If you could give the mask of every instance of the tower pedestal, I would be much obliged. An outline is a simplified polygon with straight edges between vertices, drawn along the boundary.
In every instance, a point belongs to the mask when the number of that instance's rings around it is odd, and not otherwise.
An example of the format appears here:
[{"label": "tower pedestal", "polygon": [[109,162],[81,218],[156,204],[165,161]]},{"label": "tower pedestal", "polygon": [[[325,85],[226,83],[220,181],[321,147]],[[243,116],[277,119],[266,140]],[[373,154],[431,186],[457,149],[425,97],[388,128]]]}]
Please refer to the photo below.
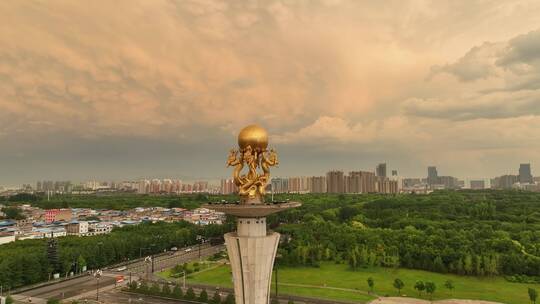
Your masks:
[{"label": "tower pedestal", "polygon": [[225,239],[233,276],[236,304],[265,304],[269,303],[271,281],[273,265],[280,237],[279,233],[266,231],[266,218],[262,217],[258,218],[237,218],[237,232],[234,232],[225,234]]}]

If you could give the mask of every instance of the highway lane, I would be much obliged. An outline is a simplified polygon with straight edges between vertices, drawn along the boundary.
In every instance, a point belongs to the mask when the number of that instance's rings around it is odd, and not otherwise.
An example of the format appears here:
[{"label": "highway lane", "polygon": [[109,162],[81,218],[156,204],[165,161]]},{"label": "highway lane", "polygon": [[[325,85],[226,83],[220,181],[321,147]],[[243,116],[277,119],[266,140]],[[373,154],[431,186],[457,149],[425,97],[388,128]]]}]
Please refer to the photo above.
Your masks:
[{"label": "highway lane", "polygon": [[[92,276],[86,276],[66,281],[36,289],[26,291],[21,294],[22,296],[45,299],[56,298],[60,299],[72,297],[76,295],[94,290],[97,288],[97,280]],[[102,287],[115,284],[115,278],[107,276],[102,276],[99,280],[99,285]]]},{"label": "highway lane", "polygon": [[[75,297],[96,290],[96,280],[93,276],[89,275],[38,288],[25,291],[19,294],[22,297],[29,297],[39,299],[59,298],[58,299]],[[105,270],[100,280],[100,288],[104,288],[108,286],[114,286],[115,282],[115,276],[124,275],[126,281],[129,280],[130,272],[133,280],[139,277],[145,277],[148,275],[149,279],[153,278],[151,272],[151,265],[141,260],[129,264],[127,270],[119,272],[114,270],[116,268]],[[196,245],[192,250],[188,252],[183,250],[170,254],[162,254],[156,257],[154,263],[155,272],[181,264],[199,259],[199,251]],[[223,245],[214,246],[204,245],[201,248],[201,258],[206,258],[224,249]]]},{"label": "highway lane", "polygon": [[[112,303],[143,304],[165,304],[171,303],[179,304],[177,303],[189,304],[193,304],[192,302],[188,302],[181,300],[174,300],[147,296],[143,295],[120,292],[116,291],[112,291],[106,292],[100,295],[100,302],[105,303]],[[82,302],[84,303],[84,299]]]},{"label": "highway lane", "polygon": [[[183,250],[168,254],[154,257],[154,271],[157,272],[167,268],[174,267],[175,265],[197,260],[199,257],[199,250],[197,246],[194,246],[191,251],[187,251]],[[125,264],[126,269],[120,272],[125,275],[129,275],[129,273],[136,274],[151,272],[152,263],[139,259],[137,262]],[[200,254],[201,258],[205,258],[210,256],[225,249],[225,245],[210,246],[206,245],[201,247]],[[115,268],[110,270],[115,271]]]}]

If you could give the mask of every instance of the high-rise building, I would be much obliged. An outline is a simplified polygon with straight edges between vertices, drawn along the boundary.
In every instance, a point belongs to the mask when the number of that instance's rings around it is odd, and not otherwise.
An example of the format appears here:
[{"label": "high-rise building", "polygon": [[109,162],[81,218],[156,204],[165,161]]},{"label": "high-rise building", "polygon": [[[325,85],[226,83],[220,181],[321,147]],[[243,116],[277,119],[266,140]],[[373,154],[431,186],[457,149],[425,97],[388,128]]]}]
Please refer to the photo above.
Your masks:
[{"label": "high-rise building", "polygon": [[520,164],[519,171],[519,182],[522,183],[533,183],[533,178],[531,172],[531,167],[529,163],[523,163],[525,164]]},{"label": "high-rise building", "polygon": [[327,192],[330,193],[345,193],[344,176],[343,171],[334,170],[328,172],[326,177],[327,187]]},{"label": "high-rise building", "polygon": [[208,181],[195,181],[193,185],[193,192],[208,192]]},{"label": "high-rise building", "polygon": [[161,186],[161,192],[166,193],[172,193],[173,187],[173,183],[171,179],[163,179]]},{"label": "high-rise building", "polygon": [[146,180],[142,180],[138,182],[137,191],[137,193],[142,194],[146,194],[150,192],[150,181]]},{"label": "high-rise building", "polygon": [[326,177],[322,176],[313,176],[309,178],[310,182],[310,192],[315,193],[327,193]]},{"label": "high-rise building", "polygon": [[281,178],[277,177],[271,179],[271,191],[274,193],[284,193],[288,192],[288,179],[286,178]]},{"label": "high-rise building", "polygon": [[353,171],[349,173],[349,185],[348,189],[350,193],[372,193],[376,191],[375,186],[376,180],[375,173],[371,172],[363,171]]},{"label": "high-rise building", "polygon": [[512,189],[513,185],[519,181],[519,177],[516,175],[503,175],[495,178],[492,183],[491,188],[498,189]]},{"label": "high-rise building", "polygon": [[428,169],[427,183],[430,185],[433,185],[438,184],[438,175],[437,168],[434,166],[429,166]]},{"label": "high-rise building", "polygon": [[398,185],[396,180],[390,180],[389,178],[381,177],[377,177],[376,184],[375,183],[376,191],[379,193],[392,194],[398,193]]},{"label": "high-rise building", "polygon": [[299,177],[289,177],[288,180],[288,191],[286,192],[293,193],[301,193],[301,178]]},{"label": "high-rise building", "polygon": [[238,190],[237,186],[235,184],[233,179],[221,179],[221,182],[220,193],[223,194],[227,195],[228,194],[236,193]]},{"label": "high-rise building", "polygon": [[387,175],[387,167],[386,163],[381,163],[377,165],[376,170],[376,175],[379,177],[386,177]]},{"label": "high-rise building", "polygon": [[399,177],[397,170],[392,170],[392,175],[389,180],[396,181],[397,185],[397,193],[401,193],[403,188],[403,179],[400,175]]},{"label": "high-rise building", "polygon": [[458,179],[454,177],[450,176],[438,176],[436,184],[442,185],[445,189],[455,189],[459,188],[458,183]]},{"label": "high-rise building", "polygon": [[483,180],[471,180],[470,183],[470,188],[476,190],[478,190],[485,189],[485,181]]}]

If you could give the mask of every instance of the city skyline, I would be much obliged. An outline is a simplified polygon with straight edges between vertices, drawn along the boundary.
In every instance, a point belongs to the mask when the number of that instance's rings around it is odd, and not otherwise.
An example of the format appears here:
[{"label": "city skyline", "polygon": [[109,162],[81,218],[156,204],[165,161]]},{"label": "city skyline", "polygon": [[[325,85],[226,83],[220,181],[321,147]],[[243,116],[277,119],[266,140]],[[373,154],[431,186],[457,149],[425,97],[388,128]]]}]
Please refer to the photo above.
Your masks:
[{"label": "city skyline", "polygon": [[[17,188],[23,185],[31,185],[33,188],[38,183],[47,181],[56,182],[65,182],[83,184],[94,182],[94,183],[105,182],[114,182],[118,183],[127,182],[137,182],[145,180],[162,179],[170,179],[192,184],[202,182],[208,182],[212,186],[219,186],[225,178],[229,180],[230,176],[196,177],[189,177],[178,175],[145,175],[137,177],[103,178],[71,179],[60,179],[49,177],[45,177],[19,183],[3,184],[0,183],[0,186],[8,188]],[[430,183],[430,178],[434,178],[430,174],[434,169],[435,179],[438,173],[437,171],[439,167],[430,165],[426,167],[423,175],[410,175],[402,174],[399,169],[388,165],[388,163],[384,162],[376,165],[373,169],[365,168],[338,168],[328,169],[325,171],[312,174],[278,175],[276,177],[315,177],[324,175],[329,172],[333,171],[350,172],[370,172],[377,176],[382,176],[386,177],[393,176],[395,172],[396,175],[405,178],[425,178],[428,183]],[[502,176],[515,176],[516,182],[520,181],[519,177],[524,169],[530,176],[529,178],[520,182],[532,182],[532,178],[540,177],[540,174],[535,175],[532,163],[520,163],[513,171],[501,172],[492,176],[456,176],[450,174],[443,168],[446,175],[441,177],[453,177],[465,181],[469,181],[477,179],[482,179],[487,180]],[[380,167],[384,167],[384,174],[380,175],[377,171]]]},{"label": "city skyline", "polygon": [[[521,163],[517,171],[496,176],[479,178],[475,177],[460,178],[449,175],[439,175],[436,166],[427,166],[427,176],[417,177],[400,175],[396,169],[391,168],[391,175],[388,176],[387,163],[378,163],[374,171],[353,169],[352,171],[332,170],[316,175],[278,176],[271,179],[272,183],[271,191],[299,193],[305,192],[324,193],[368,193],[373,192],[394,193],[424,190],[472,188],[477,189],[491,188],[496,189],[510,189],[515,187],[537,191],[539,190],[540,176],[534,176],[530,163]],[[231,194],[238,190],[231,177],[223,177],[212,180],[185,180],[168,177],[145,177],[137,179],[73,181],[38,180],[35,184],[29,183],[11,188],[5,188],[0,185],[0,190],[19,190],[31,192],[52,193],[69,193],[73,191],[80,194],[90,191],[124,191],[142,194],[175,193],[212,193]]]},{"label": "city skyline", "polygon": [[434,165],[446,175],[461,177],[489,177],[512,173],[517,163],[540,164],[540,59],[538,51],[540,38],[540,5],[537,1],[395,2],[383,5],[377,2],[339,1],[282,2],[278,1],[232,3],[218,0],[201,2],[179,1],[121,1],[96,5],[68,2],[1,2],[0,17],[11,25],[0,34],[0,42],[4,47],[0,55],[0,185],[9,185],[34,182],[39,179],[70,180],[111,180],[149,176],[172,176],[191,180],[227,177],[223,156],[241,126],[257,122],[268,130],[271,141],[279,150],[284,163],[274,171],[279,176],[314,175],[334,168],[364,170],[384,161],[403,176],[424,176],[426,166]]}]

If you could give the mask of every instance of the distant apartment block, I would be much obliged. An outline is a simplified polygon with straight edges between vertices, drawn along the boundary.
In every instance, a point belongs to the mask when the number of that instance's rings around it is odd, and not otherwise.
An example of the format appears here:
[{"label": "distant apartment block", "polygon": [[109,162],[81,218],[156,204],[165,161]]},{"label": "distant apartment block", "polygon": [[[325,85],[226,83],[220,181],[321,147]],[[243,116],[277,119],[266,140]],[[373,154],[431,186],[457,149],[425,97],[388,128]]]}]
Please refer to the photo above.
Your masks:
[{"label": "distant apartment block", "polygon": [[522,183],[527,183],[532,184],[533,182],[533,177],[531,171],[531,167],[529,163],[525,163],[527,164],[520,164],[519,171],[519,182]]},{"label": "distant apartment block", "polygon": [[386,163],[381,163],[376,166],[376,175],[379,177],[387,177],[387,167]]},{"label": "distant apartment block", "polygon": [[326,177],[324,176],[313,176],[309,178],[310,186],[310,191],[313,193],[325,193],[327,192],[327,188]]},{"label": "distant apartment block", "polygon": [[375,173],[371,172],[363,171],[353,171],[349,172],[349,176],[348,181],[349,185],[348,188],[348,192],[353,193],[371,193],[376,192],[376,178]]},{"label": "distant apartment block", "polygon": [[485,181],[483,180],[471,180],[470,183],[470,188],[474,190],[478,190],[485,189]]},{"label": "distant apartment block", "polygon": [[512,189],[514,185],[515,184],[519,182],[519,176],[517,175],[501,175],[503,176],[496,177],[492,180],[491,187],[491,188],[498,189]]},{"label": "distant apartment block", "polygon": [[380,193],[389,194],[393,194],[398,193],[398,188],[397,181],[382,177],[377,177],[377,182],[376,180],[375,188],[376,192]]},{"label": "distant apartment block", "polygon": [[226,195],[235,193],[238,191],[238,187],[235,184],[233,179],[221,179],[220,186],[220,193]]},{"label": "distant apartment block", "polygon": [[329,171],[326,175],[327,189],[327,193],[344,193],[345,191],[345,184],[344,175],[343,171],[333,170],[334,171]]}]

